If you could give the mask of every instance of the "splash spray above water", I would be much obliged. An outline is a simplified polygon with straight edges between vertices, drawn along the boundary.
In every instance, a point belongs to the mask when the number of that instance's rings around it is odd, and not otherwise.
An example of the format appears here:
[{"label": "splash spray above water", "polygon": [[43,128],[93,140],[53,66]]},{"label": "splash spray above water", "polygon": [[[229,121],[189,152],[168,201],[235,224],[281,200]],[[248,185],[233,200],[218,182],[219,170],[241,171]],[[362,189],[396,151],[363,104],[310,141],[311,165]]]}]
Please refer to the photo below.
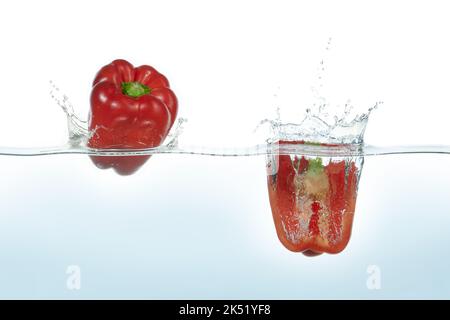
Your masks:
[{"label": "splash spray above water", "polygon": [[79,118],[75,113],[73,106],[68,97],[68,96],[61,92],[59,88],[55,85],[53,81],[50,81],[50,96],[63,111],[66,115],[67,119],[67,125],[69,137],[69,144],[73,146],[77,146],[85,142],[90,136],[88,130],[88,125],[87,121]]},{"label": "splash spray above water", "polygon": [[[280,107],[276,106],[276,120],[262,120],[259,126],[266,123],[270,123],[271,131],[266,141],[268,145],[278,140],[298,141],[302,140],[317,143],[329,143],[346,145],[363,143],[363,137],[370,113],[382,102],[377,103],[361,114],[353,114],[353,106],[348,99],[343,107],[331,104],[323,93],[325,74],[325,58],[321,58],[318,68],[316,82],[311,88],[313,96],[315,102],[307,109],[304,118],[297,123],[292,122],[282,123],[280,115]],[[51,89],[51,97],[62,109],[67,117],[69,136],[69,146],[85,147],[87,141],[93,133],[88,133],[88,123],[76,115],[73,107],[67,95],[63,94],[54,83],[50,81]],[[179,118],[177,124],[171,132],[165,144],[160,147],[151,148],[160,152],[170,149],[173,153],[180,152],[178,140],[183,131],[187,118]],[[223,155],[230,153],[232,149],[214,148],[205,148],[189,146],[188,150],[198,153],[202,149],[201,153]],[[331,37],[325,49],[327,53],[330,49]],[[234,149],[235,155],[240,155],[238,150]],[[251,147],[245,153],[252,153]],[[256,147],[256,152],[260,151],[261,147]]]},{"label": "splash spray above water", "polygon": [[[314,101],[312,105],[306,109],[303,119],[297,122],[291,122],[283,123],[281,120],[281,111],[279,105],[276,110],[276,118],[262,120],[256,129],[268,123],[271,130],[270,138],[266,141],[269,143],[275,142],[278,140],[293,141],[305,141],[313,143],[342,144],[342,145],[353,144],[363,144],[365,131],[369,117],[372,111],[378,108],[383,102],[379,101],[375,103],[362,112],[357,113],[350,99],[349,99],[342,105],[332,103],[328,101],[327,96],[324,92],[324,86],[326,67],[325,58],[321,58],[317,71],[316,82],[311,88]],[[329,38],[325,50],[326,54],[330,51],[332,38]]]},{"label": "splash spray above water", "polygon": [[[69,145],[73,147],[82,147],[86,148],[87,141],[90,139],[95,132],[89,132],[88,127],[88,120],[82,120],[75,112],[72,104],[67,95],[62,92],[55,84],[53,81],[50,81],[50,96],[63,111],[65,113],[67,120],[68,128]],[[166,140],[165,146],[169,148],[176,148],[178,145],[178,138],[183,133],[184,125],[188,119],[181,117],[177,120],[176,124],[167,137]]]},{"label": "splash spray above water", "polygon": [[[67,96],[50,80],[50,95],[66,115],[68,127],[68,141],[66,145],[53,147],[35,148],[0,148],[0,155],[18,155],[27,156],[61,154],[80,154],[104,156],[120,156],[166,154],[193,154],[217,156],[245,156],[275,154],[301,154],[313,156],[336,156],[341,157],[352,156],[366,156],[413,153],[433,153],[450,154],[450,146],[414,146],[380,147],[364,145],[364,135],[368,120],[373,110],[377,109],[383,102],[377,101],[363,112],[357,113],[350,99],[342,105],[334,104],[328,101],[327,96],[323,93],[326,68],[324,57],[319,64],[317,73],[316,82],[311,88],[314,102],[305,112],[304,116],[297,121],[289,122],[282,122],[280,115],[282,111],[279,105],[276,106],[276,119],[263,119],[253,131],[257,131],[268,124],[269,130],[264,143],[242,148],[232,148],[191,146],[180,146],[179,139],[183,132],[187,119],[182,117],[179,118],[166,139],[165,143],[158,147],[143,149],[93,149],[86,146],[87,141],[93,133],[88,131],[88,121],[77,115],[72,104]],[[306,141],[310,144],[280,145],[273,143],[280,140],[291,141]],[[324,52],[329,53],[331,42],[330,38]],[[318,145],[323,143],[334,145],[330,146]]]}]

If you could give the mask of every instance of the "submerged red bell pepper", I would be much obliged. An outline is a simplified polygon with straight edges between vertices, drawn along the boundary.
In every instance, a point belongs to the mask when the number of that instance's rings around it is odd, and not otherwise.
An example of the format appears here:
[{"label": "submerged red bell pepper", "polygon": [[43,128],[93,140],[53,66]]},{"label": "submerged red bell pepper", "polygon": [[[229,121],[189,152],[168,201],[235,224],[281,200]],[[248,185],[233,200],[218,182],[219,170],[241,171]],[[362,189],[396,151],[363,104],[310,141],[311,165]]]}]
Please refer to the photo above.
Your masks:
[{"label": "submerged red bell pepper", "polygon": [[[358,182],[362,166],[362,158],[352,159],[348,158],[328,159],[328,164],[321,158],[310,158],[300,155],[275,155],[269,160],[268,173],[268,180],[269,198],[278,237],[284,246],[291,251],[302,252],[307,256],[317,255],[323,253],[339,253],[345,248],[350,238],[357,195]],[[297,142],[279,141],[278,145],[295,144],[303,144],[304,142]]]},{"label": "submerged red bell pepper", "polygon": [[[167,78],[150,66],[146,65],[136,67],[124,60],[116,60],[102,68],[97,74],[94,81],[91,96],[91,107],[89,117],[89,127],[90,137],[87,145],[92,148],[105,149],[141,149],[159,146],[165,139],[176,118],[178,106],[177,98],[170,88]],[[147,161],[150,156],[91,156],[93,162],[100,168],[113,168],[120,174],[131,174]]]}]

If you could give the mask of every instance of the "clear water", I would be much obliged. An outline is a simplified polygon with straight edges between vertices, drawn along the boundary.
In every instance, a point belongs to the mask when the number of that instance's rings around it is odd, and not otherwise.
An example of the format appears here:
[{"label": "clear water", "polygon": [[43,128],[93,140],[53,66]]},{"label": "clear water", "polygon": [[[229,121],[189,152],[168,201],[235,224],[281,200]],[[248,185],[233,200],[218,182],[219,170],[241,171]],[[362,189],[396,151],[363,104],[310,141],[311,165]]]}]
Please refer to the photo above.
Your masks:
[{"label": "clear water", "polygon": [[[180,144],[179,139],[188,121],[182,117],[163,145],[156,148],[133,150],[96,150],[85,147],[89,135],[86,121],[77,116],[68,98],[52,83],[52,96],[67,115],[68,137],[66,145],[38,148],[0,148],[0,209],[0,298],[168,298],[281,299],[324,298],[450,298],[450,257],[446,251],[450,242],[450,204],[448,200],[449,158],[450,146],[399,146],[381,147],[366,145],[363,138],[369,115],[379,103],[358,115],[348,100],[340,109],[326,101],[320,91],[322,85],[316,86],[317,101],[298,123],[283,123],[279,118],[262,120],[257,130],[267,129],[266,139],[261,144],[240,148],[207,147]],[[265,167],[273,156],[281,154],[315,157],[365,159],[360,181],[351,241],[339,255],[323,255],[310,259],[286,250],[277,239],[268,197]],[[135,175],[125,177],[97,169],[85,155],[111,156],[154,155]],[[338,144],[334,146],[310,144],[277,146],[277,139],[310,141]],[[81,271],[81,288],[73,289],[68,284],[73,266]],[[325,65],[320,62],[318,81],[322,81]]]},{"label": "clear water", "polygon": [[[85,155],[68,155],[33,157],[0,157],[0,297],[5,298],[221,298],[251,299],[352,298],[450,298],[450,256],[447,251],[450,240],[450,205],[448,190],[450,171],[448,156],[429,154],[366,158],[359,186],[352,236],[346,250],[336,255],[326,254],[312,258],[288,251],[277,239],[268,197],[264,157],[216,157],[172,155],[155,155],[135,175],[123,177],[110,170],[98,170]],[[67,287],[68,267],[74,265],[81,268],[81,289],[75,291]],[[381,271],[381,289],[367,287],[373,265]]]},{"label": "clear water", "polygon": [[[80,298],[229,299],[380,298],[450,298],[450,257],[447,249],[450,242],[450,203],[448,199],[448,183],[450,179],[449,157],[450,148],[446,146],[419,146],[375,147],[359,143],[328,147],[313,145],[283,146],[281,151],[271,142],[243,149],[203,148],[177,145],[177,134],[172,134],[170,142],[158,148],[131,151],[115,150],[91,150],[82,145],[87,133],[82,129],[85,124],[68,109],[71,137],[66,145],[52,148],[13,149],[1,148],[1,155],[17,155],[0,157],[0,298]],[[364,168],[359,182],[358,195],[351,239],[344,251],[336,255],[325,254],[311,259],[289,251],[277,239],[267,190],[266,157],[257,155],[275,155],[279,153],[329,157],[365,157]],[[135,175],[122,177],[109,170],[97,170],[86,154],[107,155],[156,154]],[[80,287],[74,289],[68,285],[73,267],[80,269]],[[186,122],[182,122],[175,133],[180,132]],[[218,157],[197,156],[205,154]]]}]

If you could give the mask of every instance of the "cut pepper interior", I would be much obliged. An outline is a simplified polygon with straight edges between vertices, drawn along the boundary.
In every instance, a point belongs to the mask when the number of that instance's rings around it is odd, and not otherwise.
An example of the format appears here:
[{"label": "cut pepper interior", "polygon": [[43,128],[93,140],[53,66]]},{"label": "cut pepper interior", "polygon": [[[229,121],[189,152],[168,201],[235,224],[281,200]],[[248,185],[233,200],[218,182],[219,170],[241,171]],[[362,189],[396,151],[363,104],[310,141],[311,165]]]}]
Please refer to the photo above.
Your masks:
[{"label": "cut pepper interior", "polygon": [[[290,155],[277,154],[268,156],[267,162],[269,198],[277,234],[283,245],[291,251],[302,252],[309,257],[323,253],[338,253],[345,249],[349,241],[352,227],[357,195],[358,183],[363,163],[363,157],[352,158],[332,157],[308,157],[304,155]],[[277,144],[301,144],[305,142],[278,141]]]}]

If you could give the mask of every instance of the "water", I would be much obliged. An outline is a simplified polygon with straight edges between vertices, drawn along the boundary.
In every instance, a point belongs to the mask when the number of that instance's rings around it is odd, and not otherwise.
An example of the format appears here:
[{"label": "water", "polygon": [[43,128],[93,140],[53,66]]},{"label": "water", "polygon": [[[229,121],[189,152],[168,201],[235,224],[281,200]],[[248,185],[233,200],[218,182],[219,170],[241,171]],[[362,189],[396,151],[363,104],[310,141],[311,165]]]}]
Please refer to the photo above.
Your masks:
[{"label": "water", "polygon": [[[381,103],[376,104],[359,114],[348,100],[339,109],[316,90],[318,100],[297,123],[283,123],[279,118],[262,120],[258,130],[265,128],[269,131],[263,143],[241,148],[207,147],[181,144],[179,140],[188,121],[182,117],[163,145],[155,148],[132,150],[102,150],[87,148],[87,122],[76,115],[68,97],[52,84],[52,95],[68,117],[68,139],[66,145],[37,148],[0,148],[2,157],[0,193],[0,249],[1,253],[0,297],[37,298],[201,298],[255,298],[266,299],[319,298],[448,298],[450,282],[447,272],[450,262],[447,252],[450,224],[448,193],[449,169],[447,156],[437,156],[450,154],[450,146],[437,145],[389,146],[373,146],[365,144],[363,137],[370,113]],[[344,251],[337,255],[322,255],[310,260],[287,250],[277,241],[266,183],[280,178],[277,169],[264,174],[264,165],[284,156],[295,162],[295,158],[324,159],[324,164],[342,161],[356,163],[360,174],[364,157],[364,173],[358,179],[358,196],[351,239]],[[152,157],[150,164],[132,176],[122,179],[113,174],[99,172],[85,156],[124,156],[170,154],[180,156]],[[67,289],[67,267],[80,266],[82,273],[82,286],[80,291]],[[381,271],[381,284],[379,288],[368,285],[373,268]],[[277,144],[278,140],[315,142],[311,144]],[[323,61],[318,69],[326,71]],[[310,200],[299,194],[303,202]]]},{"label": "water", "polygon": [[[352,236],[344,251],[336,255],[325,254],[312,258],[288,251],[277,238],[268,195],[264,156],[240,157],[214,157],[190,155],[156,155],[133,176],[122,177],[109,170],[98,170],[85,154],[61,156],[21,157],[0,156],[0,253],[0,298],[83,298],[236,299],[385,298],[450,298],[450,287],[448,246],[450,242],[450,203],[448,196],[450,169],[448,155],[398,155],[366,158],[359,186]],[[66,285],[68,277],[67,268],[73,265],[81,267],[81,290],[69,290]],[[381,289],[369,289],[366,285],[370,275],[367,271],[373,264],[381,269]]]},{"label": "water", "polygon": [[365,156],[374,156],[412,154],[450,154],[450,146],[446,145],[420,145],[388,146],[384,147],[365,145],[346,145],[329,147],[329,146],[304,145],[296,146],[279,146],[266,144],[243,148],[217,148],[194,146],[178,147],[174,148],[170,146],[162,146],[154,148],[129,150],[117,149],[110,149],[106,150],[78,147],[68,144],[61,146],[53,147],[31,148],[18,148],[4,147],[0,148],[0,155],[9,156],[35,156],[69,154],[78,154],[102,156],[123,156],[164,154],[199,155],[227,157],[250,156],[255,156],[275,154],[301,154],[311,156],[346,157]]}]

